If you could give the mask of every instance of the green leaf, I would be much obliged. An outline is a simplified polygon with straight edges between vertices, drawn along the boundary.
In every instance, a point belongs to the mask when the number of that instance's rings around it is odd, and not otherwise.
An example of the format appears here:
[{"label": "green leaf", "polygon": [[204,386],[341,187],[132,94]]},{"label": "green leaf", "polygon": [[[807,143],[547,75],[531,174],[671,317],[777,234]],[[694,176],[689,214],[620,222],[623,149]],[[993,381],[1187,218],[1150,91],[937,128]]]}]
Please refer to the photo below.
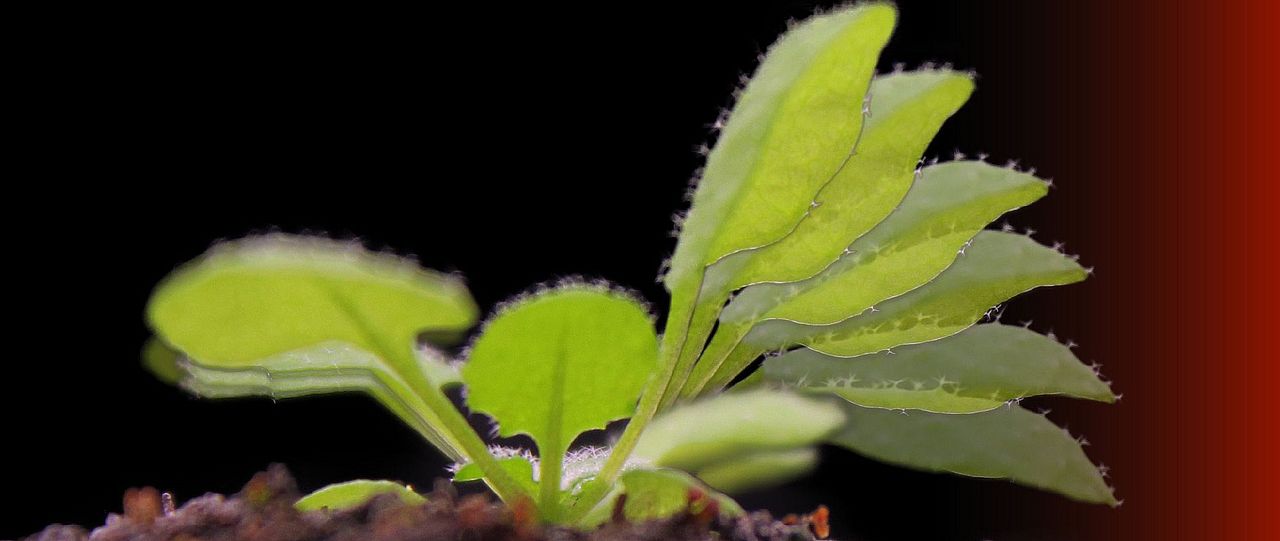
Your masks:
[{"label": "green leaf", "polygon": [[540,457],[540,505],[544,513],[554,513],[558,501],[562,459],[571,442],[583,431],[605,428],[608,422],[632,415],[637,397],[653,371],[656,358],[656,338],[646,308],[629,297],[600,288],[585,286],[565,286],[536,294],[510,305],[487,324],[463,369],[471,409],[493,416],[503,437],[527,433],[537,444]]},{"label": "green leaf", "polygon": [[429,271],[393,256],[369,252],[354,244],[285,235],[273,235],[220,244],[200,259],[179,269],[156,289],[147,309],[149,324],[171,346],[203,364],[222,367],[252,366],[262,359],[328,342],[342,342],[369,352],[396,351],[385,360],[401,369],[412,362],[410,355],[418,334],[426,330],[462,332],[475,323],[478,313],[464,285],[456,277]]},{"label": "green leaf", "polygon": [[804,448],[773,451],[761,451],[723,461],[703,468],[696,473],[697,477],[716,490],[730,494],[737,494],[769,488],[808,474],[815,468],[819,457],[816,448]]},{"label": "green leaf", "polygon": [[746,288],[726,306],[720,317],[720,325],[684,395],[693,396],[707,388],[718,389],[735,377],[759,351],[740,352],[732,363],[724,361],[759,320],[784,319],[807,324],[831,324],[867,310],[875,304],[915,289],[935,278],[957,259],[957,252],[983,228],[1004,213],[1034,202],[1048,192],[1045,183],[1031,175],[977,161],[957,161],[925,167],[897,210],[877,226],[849,246],[847,254],[815,277],[791,284],[759,284]]},{"label": "green leaf", "polygon": [[[458,460],[462,455],[420,396],[411,390],[411,381],[432,381],[436,386],[456,381],[436,359],[415,356],[415,342],[420,331],[460,332],[473,324],[478,311],[458,279],[430,271],[393,256],[368,252],[356,244],[287,235],[273,235],[220,244],[201,258],[177,270],[156,289],[148,306],[148,321],[160,338],[187,359],[184,387],[205,397],[266,395],[278,398],[342,391],[367,391],[449,456]],[[151,349],[153,361],[161,368],[159,350]]]},{"label": "green leaf", "polygon": [[768,320],[757,325],[743,341],[748,345],[765,351],[797,344],[834,356],[851,357],[886,350],[899,346],[936,340],[964,330],[982,318],[990,308],[1019,294],[1037,287],[1067,284],[1084,280],[1088,273],[1071,259],[1022,235],[985,230],[976,237],[954,264],[932,281],[899,297],[888,300],[870,311],[833,325],[809,326],[783,320]]},{"label": "green leaf", "polygon": [[788,235],[774,243],[728,256],[708,270],[708,275],[731,273],[728,290],[763,282],[793,282],[810,278],[839,259],[852,242],[869,231],[893,212],[912,186],[920,156],[946,119],[962,106],[974,89],[969,74],[943,70],[896,73],[875,78],[871,86],[870,115],[856,149],[842,168],[813,198],[813,207]]},{"label": "green leaf", "polygon": [[408,487],[391,481],[375,480],[354,480],[347,482],[329,485],[314,492],[298,500],[294,505],[299,511],[315,511],[325,509],[335,511],[353,508],[363,504],[373,497],[382,494],[397,494],[408,505],[418,505],[426,502],[425,498]]},{"label": "green leaf", "polygon": [[853,149],[863,125],[862,105],[879,56],[895,24],[896,12],[889,4],[866,4],[805,20],[774,44],[737,102],[707,162],[667,278],[668,289],[676,291],[680,282],[699,278],[704,267],[735,251],[767,245],[788,234],[808,211],[814,195],[832,178]]},{"label": "green leaf", "polygon": [[[579,521],[579,525],[588,528],[602,524],[610,518],[616,505],[616,499],[625,493],[626,499],[623,503],[623,518],[632,523],[669,517],[677,514],[698,511],[697,506],[706,505],[706,497],[716,503],[720,516],[728,518],[739,516],[746,513],[734,500],[710,488],[684,472],[666,469],[635,469],[623,473],[619,478],[620,482],[610,494],[601,501]],[[702,494],[705,501],[691,501],[691,494]]]},{"label": "green leaf", "polygon": [[141,356],[143,366],[157,378],[166,383],[176,386],[182,378],[183,373],[179,365],[179,354],[160,340],[151,336],[144,344]]},{"label": "green leaf", "polygon": [[[193,394],[208,398],[235,398],[249,396],[265,396],[278,399],[345,392],[365,392],[455,460],[462,458],[453,445],[438,429],[433,418],[422,413],[431,410],[386,363],[376,356],[340,342],[329,342],[260,360],[255,366],[228,368],[212,368],[185,358],[177,360],[183,376],[178,383]],[[432,373],[425,366],[428,361],[424,361],[424,374]]]},{"label": "green leaf", "polygon": [[[946,120],[963,105],[973,91],[971,75],[945,70],[925,70],[914,72],[901,72],[875,78],[870,87],[870,113],[857,147],[844,165],[813,199],[813,207],[787,236],[769,245],[728,255],[707,270],[691,325],[690,339],[700,346],[732,290],[765,282],[786,283],[811,278],[837,260],[853,241],[869,231],[893,212],[911,188],[922,153]],[[700,348],[690,347],[683,350],[677,384],[683,387]],[[674,400],[676,393],[671,393],[668,403]]]},{"label": "green leaf", "polygon": [[[772,47],[738,101],[708,159],[664,281],[673,298],[664,336],[664,364],[681,384],[723,301],[734,272],[720,272],[713,285],[703,283],[707,267],[731,254],[768,245],[790,234],[811,210],[814,196],[833,178],[852,153],[864,126],[862,109],[879,54],[892,31],[897,12],[888,4],[868,4],[809,19],[787,33]],[[679,387],[660,393],[673,398]],[[672,375],[662,374],[664,388]]]},{"label": "green leaf", "polygon": [[[443,383],[428,379],[442,372],[418,356],[415,343],[423,332],[437,338],[460,334],[475,323],[478,310],[458,278],[424,269],[392,255],[369,252],[357,244],[288,235],[269,235],[220,244],[203,256],[176,271],[155,289],[147,309],[148,322],[159,338],[191,361],[187,365],[205,370],[187,386],[199,393],[233,395],[237,392],[286,396],[355,389],[367,390],[454,460],[474,460],[487,468],[493,489],[505,498],[515,497],[517,488],[491,460],[484,443],[439,388]],[[279,375],[287,381],[278,384],[273,381]]]},{"label": "green leaf", "polygon": [[811,446],[842,425],[843,416],[839,408],[825,401],[812,399],[792,392],[767,389],[719,395],[671,409],[655,419],[641,437],[634,451],[635,458],[644,463],[690,471],[698,470],[761,451],[786,450]]},{"label": "green leaf", "polygon": [[[1093,370],[1081,363],[1068,347],[1054,340],[1019,326],[986,324],[972,327],[953,336],[934,341],[854,358],[832,357],[809,349],[799,349],[765,361],[760,371],[766,380],[823,392],[831,392],[862,406],[873,407],[918,409],[942,413],[962,413],[992,409],[1006,401],[1037,395],[1058,394],[1113,403],[1115,397]],[[882,397],[877,394],[898,394],[892,397]]]},{"label": "green leaf", "polygon": [[1009,479],[1014,482],[1059,493],[1081,501],[1115,505],[1117,502],[1098,468],[1091,463],[1076,440],[1042,416],[1015,406],[1002,407],[991,411],[966,415],[937,414],[918,411],[898,412],[846,404],[847,424],[830,441],[877,460],[921,470],[947,472],[976,477]]},{"label": "green leaf", "polygon": [[[537,494],[536,488],[537,484],[534,477],[534,460],[529,457],[517,456],[498,457],[498,463],[512,478],[521,483],[529,494]],[[453,482],[466,482],[483,480],[485,476],[484,472],[474,462],[460,466],[453,476]]]}]

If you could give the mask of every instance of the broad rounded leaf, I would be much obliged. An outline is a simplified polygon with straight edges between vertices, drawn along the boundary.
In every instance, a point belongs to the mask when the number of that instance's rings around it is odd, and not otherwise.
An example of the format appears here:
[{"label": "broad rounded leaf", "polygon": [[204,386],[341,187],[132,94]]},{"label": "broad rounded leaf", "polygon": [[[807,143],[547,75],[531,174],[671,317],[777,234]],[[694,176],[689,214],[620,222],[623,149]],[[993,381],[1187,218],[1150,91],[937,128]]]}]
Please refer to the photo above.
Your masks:
[{"label": "broad rounded leaf", "polygon": [[1077,440],[1042,416],[1016,406],[1001,407],[991,411],[966,415],[951,415],[912,411],[901,412],[844,404],[848,420],[844,428],[831,437],[831,442],[877,460],[922,470],[945,472],[977,477],[1008,479],[1018,483],[1060,493],[1077,500],[1115,505],[1117,501],[1098,468],[1091,463]]},{"label": "broad rounded leaf", "polygon": [[489,322],[471,350],[470,358],[463,368],[463,378],[468,388],[467,402],[472,409],[494,417],[500,436],[527,434],[537,443],[540,460],[540,505],[544,518],[558,521],[562,459],[567,448],[582,431],[605,428],[608,422],[633,415],[637,397],[654,371],[657,353],[656,337],[646,309],[632,298],[599,287],[567,286],[538,293],[508,306]]},{"label": "broad rounded leaf", "polygon": [[[251,366],[261,359],[331,341],[343,342],[373,353],[392,349],[410,351],[419,333],[429,330],[462,332],[474,324],[478,312],[464,285],[455,277],[422,269],[408,261],[389,255],[370,252],[356,244],[285,235],[273,235],[220,244],[201,258],[176,271],[155,290],[147,310],[149,324],[166,343],[200,363],[211,366]],[[387,362],[402,362],[397,356]]]},{"label": "broad rounded leaf", "polygon": [[354,480],[326,486],[298,500],[294,506],[301,511],[315,511],[325,509],[335,511],[353,508],[363,504],[375,496],[383,494],[397,494],[406,504],[415,505],[427,502],[425,498],[408,487],[392,481],[374,480]]}]

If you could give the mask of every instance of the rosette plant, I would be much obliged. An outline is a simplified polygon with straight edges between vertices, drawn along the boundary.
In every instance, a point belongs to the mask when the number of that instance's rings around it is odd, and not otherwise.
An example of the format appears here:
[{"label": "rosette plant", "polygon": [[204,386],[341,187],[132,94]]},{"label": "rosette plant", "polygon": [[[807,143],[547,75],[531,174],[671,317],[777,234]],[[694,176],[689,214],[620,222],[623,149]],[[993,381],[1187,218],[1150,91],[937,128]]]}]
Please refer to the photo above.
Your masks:
[{"label": "rosette plant", "polygon": [[[1018,404],[1023,397],[1054,394],[1106,402],[1116,400],[1108,385],[1055,339],[990,317],[992,308],[1027,290],[1082,281],[1090,274],[1072,258],[1021,234],[987,228],[1004,214],[1046,196],[1049,184],[1028,172],[967,159],[923,165],[922,154],[938,130],[975,90],[971,74],[939,66],[877,74],[878,58],[897,21],[892,5],[871,2],[820,14],[794,26],[771,47],[729,111],[714,123],[718,134],[678,224],[677,245],[661,279],[671,296],[660,337],[647,304],[616,286],[572,280],[539,288],[494,310],[456,361],[442,347],[459,343],[478,322],[480,313],[460,279],[348,242],[276,234],[225,243],[176,271],[155,290],[146,315],[156,337],[146,350],[149,367],[201,397],[265,395],[282,398],[340,392],[366,392],[456,463],[455,481],[484,481],[502,500],[533,506],[544,521],[591,526],[620,509],[631,520],[660,516],[686,507],[691,487],[704,492],[720,514],[742,512],[726,495],[799,476],[815,466],[817,445],[834,444],[883,461],[920,469],[1011,480],[1089,502],[1116,504],[1102,474],[1067,432]],[[406,487],[383,481],[354,481],[329,487],[298,502],[301,507],[340,507],[387,490],[418,498]],[[444,391],[462,385],[467,409],[491,416],[499,436],[528,435],[536,449],[508,449],[489,445]],[[625,418],[630,422],[608,448],[574,447],[579,435]]]}]

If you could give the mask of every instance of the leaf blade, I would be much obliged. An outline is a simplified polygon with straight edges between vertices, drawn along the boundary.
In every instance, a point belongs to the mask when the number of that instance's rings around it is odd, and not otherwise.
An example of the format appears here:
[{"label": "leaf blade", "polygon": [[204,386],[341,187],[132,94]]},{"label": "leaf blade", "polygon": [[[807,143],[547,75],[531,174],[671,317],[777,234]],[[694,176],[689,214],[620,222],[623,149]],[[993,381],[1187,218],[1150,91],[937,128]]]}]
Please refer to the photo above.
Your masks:
[{"label": "leaf blade", "polygon": [[295,502],[294,507],[300,511],[317,511],[327,509],[333,511],[349,509],[363,504],[375,496],[383,494],[394,494],[400,497],[403,502],[409,505],[417,505],[427,502],[426,498],[406,486],[395,482],[382,480],[366,480],[362,479],[329,485],[307,495]]},{"label": "leaf blade", "polygon": [[1076,440],[1042,416],[1015,406],[1003,407],[988,412],[965,415],[936,414],[916,411],[902,413],[847,404],[844,408],[849,420],[845,427],[832,438],[832,442],[874,459],[911,468],[977,477],[1006,479],[1021,484],[1059,493],[1080,501],[1113,505],[1118,504],[1099,470],[1089,460]]},{"label": "leaf blade", "polygon": [[[1066,345],[1022,327],[993,323],[974,326],[950,337],[897,349],[891,354],[883,352],[852,358],[833,357],[808,349],[800,349],[766,360],[760,370],[766,381],[815,390],[920,387],[926,390],[943,389],[952,397],[989,400],[997,404],[1030,396],[1061,395],[1112,403],[1116,397],[1092,369],[1081,362]],[[946,413],[960,413],[964,411],[939,411],[911,403],[888,405],[845,397],[862,406],[916,409]]]}]

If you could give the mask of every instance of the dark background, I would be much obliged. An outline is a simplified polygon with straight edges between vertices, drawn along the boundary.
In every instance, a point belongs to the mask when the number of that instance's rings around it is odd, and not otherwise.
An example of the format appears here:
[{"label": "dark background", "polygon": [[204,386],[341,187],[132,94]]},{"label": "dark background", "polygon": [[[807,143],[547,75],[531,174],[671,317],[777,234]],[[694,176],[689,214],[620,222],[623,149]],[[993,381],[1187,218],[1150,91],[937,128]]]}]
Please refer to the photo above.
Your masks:
[{"label": "dark background", "polygon": [[[415,13],[334,10],[232,11],[221,8],[70,10],[10,21],[26,28],[8,78],[23,95],[14,112],[25,119],[13,150],[24,166],[6,196],[10,286],[6,370],[0,378],[5,490],[14,496],[0,519],[0,539],[25,535],[53,522],[99,525],[128,486],[153,485],[185,499],[208,491],[231,492],[270,462],[286,462],[306,489],[356,477],[390,478],[428,487],[445,462],[413,433],[363,396],[343,396],[273,403],[268,400],[200,401],[154,380],[138,366],[137,351],[147,335],[141,316],[150,288],[176,265],[201,253],[214,240],[267,231],[318,232],[416,256],[428,267],[462,272],[484,309],[537,283],[576,273],[637,289],[661,311],[668,297],[653,277],[675,243],[667,234],[710,124],[743,74],[791,18],[811,13],[811,2],[780,2],[749,8],[726,2],[676,7],[509,7],[452,5]],[[1072,177],[1083,136],[1065,136],[1044,117],[1087,106],[1062,89],[1090,72],[1058,52],[1064,41],[1088,39],[1081,15],[1067,5],[1049,9],[1022,2],[902,2],[899,28],[883,57],[882,69],[937,60],[979,72],[979,91],[938,137],[928,156],[986,152],[999,164],[1014,157],[1057,180],[1058,191],[1010,220],[1084,253],[1085,264],[1120,262],[1110,247],[1076,244],[1088,207],[1109,179]],[[742,497],[743,504],[785,514],[830,505],[838,539],[1069,539],[1083,521],[1112,521],[1125,511],[1086,505],[1009,484],[906,471],[829,448],[817,474],[771,492]],[[1076,293],[1111,283],[1104,263],[1096,279],[1068,289],[1034,292],[1013,303],[1005,317],[1078,339],[1092,318],[1108,316]],[[1093,435],[1112,411],[1106,406],[1055,401],[1053,417],[1096,441],[1089,453],[1104,462],[1123,444],[1114,427]],[[1084,359],[1097,358],[1100,344],[1080,340]]]}]

